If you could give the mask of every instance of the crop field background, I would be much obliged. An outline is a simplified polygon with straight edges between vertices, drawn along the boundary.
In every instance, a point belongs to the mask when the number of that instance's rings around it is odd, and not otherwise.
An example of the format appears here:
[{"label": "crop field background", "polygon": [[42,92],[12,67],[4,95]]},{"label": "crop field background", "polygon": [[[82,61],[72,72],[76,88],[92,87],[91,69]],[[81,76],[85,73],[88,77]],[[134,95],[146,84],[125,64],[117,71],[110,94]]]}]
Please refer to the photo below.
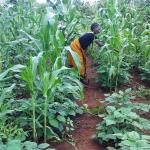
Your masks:
[{"label": "crop field background", "polygon": [[[7,0],[0,0],[0,150],[150,150],[150,48],[150,0],[97,0],[93,1],[73,0]],[[93,43],[86,52],[87,66],[87,76],[90,82],[88,86],[84,86],[80,80],[80,76],[79,72],[80,66],[79,59],[76,53],[71,50],[69,46],[74,39],[79,37],[86,32],[90,32],[90,27],[93,22],[99,23],[101,28],[98,38],[103,42],[103,46],[99,47]],[[69,54],[71,54],[77,67],[75,68],[69,68],[67,59]]]}]

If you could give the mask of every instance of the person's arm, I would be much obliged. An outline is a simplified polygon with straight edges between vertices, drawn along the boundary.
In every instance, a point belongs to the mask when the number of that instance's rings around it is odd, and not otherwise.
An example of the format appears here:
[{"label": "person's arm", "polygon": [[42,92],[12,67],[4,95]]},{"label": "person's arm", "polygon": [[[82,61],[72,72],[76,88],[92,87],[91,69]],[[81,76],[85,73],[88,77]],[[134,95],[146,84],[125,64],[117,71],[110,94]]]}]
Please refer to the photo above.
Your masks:
[{"label": "person's arm", "polygon": [[102,46],[105,44],[101,43],[103,42],[98,39],[96,39],[94,40],[97,45],[101,47]]}]

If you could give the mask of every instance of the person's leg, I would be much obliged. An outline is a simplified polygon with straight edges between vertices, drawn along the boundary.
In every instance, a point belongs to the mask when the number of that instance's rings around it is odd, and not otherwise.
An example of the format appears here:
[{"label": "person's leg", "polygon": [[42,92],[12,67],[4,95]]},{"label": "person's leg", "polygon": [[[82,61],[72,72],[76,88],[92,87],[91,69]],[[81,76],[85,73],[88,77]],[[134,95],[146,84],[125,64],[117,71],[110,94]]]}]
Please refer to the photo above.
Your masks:
[{"label": "person's leg", "polygon": [[89,83],[89,79],[87,78],[82,78],[81,76],[80,80],[84,85],[88,85]]}]

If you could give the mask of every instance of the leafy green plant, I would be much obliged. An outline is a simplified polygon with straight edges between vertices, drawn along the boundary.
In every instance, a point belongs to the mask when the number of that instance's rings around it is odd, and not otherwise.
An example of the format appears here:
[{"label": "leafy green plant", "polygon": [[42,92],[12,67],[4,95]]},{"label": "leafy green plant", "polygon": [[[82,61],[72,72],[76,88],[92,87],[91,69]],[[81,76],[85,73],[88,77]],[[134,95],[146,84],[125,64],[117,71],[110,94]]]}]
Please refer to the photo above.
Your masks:
[{"label": "leafy green plant", "polygon": [[[80,112],[78,112],[71,110],[75,108],[81,112],[81,111],[78,107],[73,101],[71,104],[70,98],[77,98],[82,99],[83,97],[82,90],[82,86],[80,82],[78,80],[71,77],[66,74],[70,69],[66,67],[61,65],[61,58],[57,57],[55,62],[54,62],[53,66],[46,66],[46,60],[43,54],[41,52],[38,56],[34,57],[31,58],[30,64],[26,68],[21,74],[22,77],[26,82],[32,97],[32,119],[33,137],[35,137],[35,133],[37,127],[39,131],[41,127],[44,127],[44,138],[46,142],[47,136],[48,135],[47,130],[51,130],[51,135],[57,137],[58,137],[53,131],[50,126],[60,130],[60,131],[64,130],[64,126],[67,125],[67,121],[65,120],[71,115],[71,111],[75,116],[75,114]],[[55,101],[59,101],[56,104],[58,103],[58,107],[60,107],[59,105],[65,106],[66,108],[64,112],[64,113],[68,113],[66,114],[61,114],[59,115],[57,114],[62,108],[56,111]],[[44,123],[42,118],[41,122],[40,119],[43,115],[44,117]],[[49,110],[50,106],[55,106],[55,107],[50,109],[50,113]],[[71,108],[70,112],[65,112],[66,111]],[[39,122],[38,124],[36,123],[37,118]],[[69,95],[72,97],[63,97]],[[41,117],[40,113],[37,111],[40,111],[42,115]],[[44,126],[41,125],[43,122]],[[41,135],[40,132],[39,132],[39,136]],[[38,96],[42,98],[40,98],[36,97]],[[67,104],[66,102],[64,103],[67,99]],[[25,108],[29,109],[28,107]],[[70,104],[72,105],[67,105]],[[42,108],[43,105],[43,110]],[[52,113],[55,112],[54,114]]]},{"label": "leafy green plant", "polygon": [[150,70],[149,65],[150,67],[150,61],[149,61],[147,62],[146,62],[144,66],[139,67],[141,70],[141,79],[144,80],[148,80],[149,81]]},{"label": "leafy green plant", "polygon": [[[38,51],[42,51],[44,52],[42,58],[41,58],[35,62],[33,62],[34,58],[36,59],[37,57],[33,57],[31,59],[32,61],[29,65],[22,74],[22,77],[28,84],[29,89],[32,96],[33,120],[33,135],[34,139],[36,135],[35,118],[35,108],[36,104],[35,99],[36,95],[40,97],[42,93],[42,97],[44,100],[44,112],[41,113],[44,115],[44,139],[46,143],[47,135],[47,113],[48,105],[54,101],[55,91],[59,89],[57,87],[61,86],[63,82],[64,89],[63,91],[60,87],[62,93],[63,92],[68,88],[69,89],[70,84],[64,84],[65,82],[61,79],[60,75],[62,75],[62,79],[64,77],[64,81],[66,77],[68,80],[72,81],[73,85],[76,81],[76,84],[80,85],[78,89],[76,90],[76,95],[72,96],[74,97],[79,96],[79,92],[80,92],[82,88],[80,84],[80,83],[75,80],[73,81],[72,78],[68,77],[63,76],[63,75],[65,71],[67,72],[70,70],[64,66],[63,67],[64,63],[62,60],[62,52],[61,52],[64,45],[64,38],[61,31],[57,29],[58,20],[60,15],[56,15],[54,11],[52,18],[49,14],[47,14],[42,21],[42,25],[38,34],[38,36],[34,37],[28,33],[22,30],[21,31],[21,32],[26,38],[31,40],[33,43],[32,45],[34,49],[36,47]],[[34,92],[37,88],[38,92]],[[71,91],[71,93],[75,93],[74,91]],[[62,2],[61,5],[65,5]],[[38,69],[38,72],[36,72],[36,69]]]},{"label": "leafy green plant", "polygon": [[97,67],[97,71],[100,75],[100,77],[96,80],[102,83],[102,86],[106,86],[111,88],[115,87],[116,88],[120,85],[126,82],[129,82],[131,75],[130,76],[128,69],[129,71],[128,65],[123,59],[124,57],[122,52],[118,53],[111,51],[107,51],[103,53],[103,50],[102,53],[99,54],[101,58],[101,60],[100,67]]},{"label": "leafy green plant", "polygon": [[142,79],[145,80],[149,80],[148,77],[150,73],[149,74],[150,70],[149,65],[150,63],[149,58],[150,60],[150,56],[149,47],[150,49],[149,38],[150,28],[149,23],[145,22],[143,25],[144,27],[144,31],[141,33],[140,38],[141,38],[140,49],[141,50],[140,53],[140,57],[141,61],[139,66],[138,66],[141,71]]},{"label": "leafy green plant", "polygon": [[[127,44],[127,39],[124,35],[123,37],[122,31],[123,25],[121,20],[123,20],[121,13],[119,12],[118,5],[114,2],[116,1],[111,0],[110,3],[108,0],[106,3],[106,8],[101,9],[102,13],[100,13],[100,17],[104,18],[103,17],[104,14],[105,18],[106,19],[102,19],[102,29],[104,33],[103,33],[102,37],[105,41],[105,45],[103,46],[102,50],[99,50],[99,54],[96,56],[96,60],[99,65],[97,68],[97,72],[100,73],[100,78],[97,79],[101,82],[102,82],[103,86],[111,87],[115,87],[117,88],[120,84],[125,82],[129,82],[130,77],[129,70],[129,64],[125,62],[126,55],[125,51]],[[116,21],[117,17],[119,18],[117,23]],[[107,17],[109,18],[111,19],[107,19]],[[107,25],[107,26],[105,25],[106,23]],[[116,20],[115,18],[116,16]]]},{"label": "leafy green plant", "polygon": [[20,34],[20,30],[22,30],[31,34],[32,35],[34,35],[38,33],[41,25],[41,20],[45,14],[46,11],[45,6],[38,5],[33,2],[34,1],[20,0],[22,1],[17,1],[17,4],[15,4],[7,2],[6,1],[5,6],[6,7],[0,6],[0,14],[1,12],[0,23],[1,21],[0,29],[5,29],[0,33],[1,35],[1,39],[0,37],[1,44],[0,48],[2,53],[2,57],[4,61],[3,63],[3,67],[7,68],[7,65],[9,68],[11,63],[12,65],[16,64],[20,64],[19,63],[23,64],[27,62],[29,57],[32,53],[34,55],[36,54],[36,50],[35,48],[30,45],[32,45],[32,41],[28,41],[28,39],[27,39]]},{"label": "leafy green plant", "polygon": [[68,132],[70,128],[74,128],[73,127],[71,116],[76,116],[76,114],[81,114],[83,113],[82,108],[80,108],[75,104],[69,100],[65,100],[65,102],[61,104],[62,103],[56,102],[49,105],[48,114],[49,122],[51,125],[59,130],[59,132],[64,132],[64,135],[66,130]]},{"label": "leafy green plant", "polygon": [[0,143],[0,150],[15,150],[13,149],[22,150],[32,150],[30,149],[34,150],[32,149],[37,150],[45,150],[43,149],[52,150],[56,150],[52,148],[49,148],[49,144],[45,143],[38,144],[34,142],[27,141],[23,142],[20,141],[22,140],[15,140],[9,139],[7,143],[4,144],[1,140]]},{"label": "leafy green plant", "polygon": [[101,143],[107,143],[107,144],[112,141],[115,145],[115,147],[118,147],[120,142],[122,142],[120,138],[118,136],[119,134],[124,136],[127,132],[135,131],[136,132],[139,134],[141,134],[143,129],[148,130],[149,130],[150,121],[140,117],[135,111],[135,109],[136,109],[148,112],[150,108],[148,104],[146,109],[146,106],[145,108],[143,107],[147,104],[134,104],[130,101],[135,98],[132,96],[131,95],[131,89],[128,89],[123,92],[124,91],[119,91],[118,93],[114,93],[105,99],[106,102],[110,102],[108,104],[108,106],[106,106],[106,113],[98,116],[103,117],[103,121],[99,124],[98,123],[97,128],[96,139]]},{"label": "leafy green plant", "polygon": [[[17,125],[15,123],[16,120],[14,116],[13,115],[14,115],[16,111],[14,107],[15,106],[14,103],[15,102],[14,97],[13,90],[15,89],[16,85],[16,84],[9,85],[11,84],[8,82],[12,76],[13,73],[17,73],[22,71],[25,67],[26,66],[20,65],[16,65],[6,70],[0,74],[0,96],[0,131],[1,139],[7,142],[8,138],[15,139],[20,139],[25,140],[26,136],[26,132],[24,132],[24,130]],[[12,114],[13,117],[11,117]]]},{"label": "leafy green plant", "polygon": [[120,136],[121,140],[122,140],[119,144],[120,150],[129,150],[127,149],[131,150],[135,150],[133,149],[139,150],[137,149],[141,150],[148,149],[150,148],[150,141],[149,143],[150,136],[138,134],[140,133],[133,131],[132,132],[128,132],[123,135],[117,135]]},{"label": "leafy green plant", "polygon": [[0,123],[0,134],[1,138],[3,141],[7,141],[9,139],[16,139],[25,140],[26,136],[26,134],[23,130],[22,128],[18,128],[17,125],[16,125],[13,123],[7,124],[6,122],[4,123]]},{"label": "leafy green plant", "polygon": [[32,97],[32,118],[33,124],[32,122],[33,133],[33,137],[35,141],[37,137],[35,120],[36,120],[35,111],[35,95],[34,84],[37,73],[37,68],[39,61],[39,60],[42,55],[42,53],[41,53],[36,57],[32,57],[30,61],[29,67],[26,67],[24,71],[23,70],[21,77],[22,75],[23,80],[25,80],[27,82],[28,86],[29,89]]},{"label": "leafy green plant", "polygon": [[[124,133],[126,134],[116,134],[116,137],[117,135],[120,140],[121,138],[121,142],[117,145],[119,145],[119,148],[117,148],[118,150],[141,150],[148,149],[150,148],[150,144],[149,142],[150,136],[145,135],[141,135],[137,132],[133,131],[129,132]],[[106,149],[111,150],[116,150],[117,149],[116,148],[112,147],[109,147]]]},{"label": "leafy green plant", "polygon": [[79,12],[77,8],[78,6],[79,1],[69,0],[65,0],[63,1],[59,0],[57,1],[49,1],[49,3],[50,9],[53,14],[57,14],[58,15],[59,27],[59,28],[62,32],[65,37],[64,44],[66,45],[70,44],[70,43],[72,40],[76,35],[75,33],[78,31],[78,23],[81,22],[79,23],[83,24],[80,20],[83,16],[83,14]]},{"label": "leafy green plant", "polygon": [[[98,66],[97,70],[100,74],[99,80],[105,86],[117,88],[121,84],[130,80],[130,75],[129,70],[135,67],[140,69],[141,73],[143,79],[149,79],[149,31],[148,14],[147,2],[128,1],[122,0],[112,0],[100,1],[93,6],[83,5],[82,1],[64,0],[55,1],[49,0],[46,5],[39,5],[31,0],[18,0],[11,4],[7,1],[4,7],[0,5],[0,72],[4,72],[0,74],[0,120],[2,123],[2,133],[6,126],[9,130],[13,129],[11,133],[15,136],[14,131],[22,130],[27,132],[29,138],[44,138],[45,143],[50,138],[61,140],[69,130],[73,130],[73,118],[76,114],[80,114],[84,111],[75,103],[75,99],[83,99],[83,88],[78,79],[80,66],[77,56],[72,52],[70,48],[66,47],[77,34],[78,30],[83,31],[82,27],[86,29],[88,24],[91,24],[91,18],[95,21],[100,23],[102,27],[102,34],[100,35],[105,44],[102,49],[98,49],[95,53],[91,53]],[[112,136],[117,140],[123,140],[115,135],[116,133],[130,131],[132,130],[140,133],[143,128],[148,128],[148,121],[139,117],[133,110],[139,109],[148,112],[149,106],[142,104],[135,104],[131,103],[132,97],[129,89],[110,96],[106,101],[111,105],[106,108],[106,115],[103,123],[104,129],[107,133],[106,127],[110,129],[109,134],[106,138],[108,141]],[[65,67],[66,63],[66,52],[70,52],[76,62],[77,70]],[[27,143],[35,146],[29,148],[25,147],[22,149],[41,149],[34,143]],[[14,149],[21,144],[14,143],[10,146]],[[6,134],[7,136],[10,132],[6,130]],[[13,120],[15,125],[10,124]],[[24,64],[22,65],[14,65],[16,64]],[[112,132],[110,126],[113,127]],[[22,68],[24,70],[21,74]],[[8,143],[6,145],[10,147]]]}]

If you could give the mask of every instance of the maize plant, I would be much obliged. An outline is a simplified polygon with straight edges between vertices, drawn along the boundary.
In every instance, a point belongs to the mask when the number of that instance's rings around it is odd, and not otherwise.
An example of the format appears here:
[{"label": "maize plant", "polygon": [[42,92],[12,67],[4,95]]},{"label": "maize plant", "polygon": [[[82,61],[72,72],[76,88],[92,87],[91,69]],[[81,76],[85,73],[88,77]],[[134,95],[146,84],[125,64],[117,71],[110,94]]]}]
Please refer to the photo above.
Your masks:
[{"label": "maize plant", "polygon": [[[13,70],[12,77],[7,79],[10,86],[10,88],[2,90],[2,96],[7,95],[7,91],[14,89],[14,97],[21,100],[14,102],[14,110],[12,110],[16,116],[15,122],[17,122],[18,126],[22,128],[30,128],[29,135],[36,141],[39,137],[43,137],[45,142],[49,139],[53,137],[60,140],[60,137],[54,130],[65,131],[67,126],[72,128],[72,121],[70,117],[82,112],[82,110],[73,100],[79,99],[83,99],[83,87],[78,79],[80,64],[79,64],[77,55],[71,51],[69,47],[65,47],[67,40],[74,31],[77,21],[74,17],[75,6],[72,0],[58,3],[52,9],[48,3],[44,5],[39,5],[34,1],[21,0],[14,3],[5,2],[5,8],[2,4],[0,7],[0,21],[1,23],[0,28],[2,29],[0,41],[0,71],[6,70],[0,75],[1,81],[6,74]],[[77,65],[78,70],[71,69],[66,67],[66,57],[67,53],[71,53]],[[66,107],[63,114],[57,115],[60,112],[51,104],[58,103],[57,107],[63,105]],[[64,35],[65,30],[69,31],[67,39]],[[68,28],[69,23],[73,28],[69,29]],[[57,113],[52,116],[52,113],[56,111]],[[10,114],[8,110],[5,115]],[[55,9],[60,10],[58,13]],[[9,67],[11,69],[4,70]],[[21,65],[14,65],[19,63]],[[19,93],[21,93],[21,99],[19,94]],[[6,84],[5,80],[3,84]],[[68,103],[65,103],[66,99]]]},{"label": "maize plant", "polygon": [[[116,0],[110,0],[103,2],[99,2],[98,5],[99,10],[96,15],[99,16],[99,21],[101,25],[102,30],[101,37],[105,42],[104,46],[100,49],[96,49],[92,54],[96,63],[98,64],[97,71],[100,75],[98,79],[102,84],[104,86],[111,87],[109,88],[115,87],[115,89],[120,85],[125,82],[129,82],[131,77],[130,72],[133,68],[140,68],[142,74],[142,78],[148,80],[149,70],[146,66],[149,60],[149,42],[148,38],[149,32],[149,24],[145,19],[143,11],[137,6],[134,5],[134,1],[128,3],[122,0],[121,2]],[[130,7],[131,4],[134,7]],[[143,76],[145,71],[145,77]],[[144,21],[146,22],[143,24]],[[142,5],[144,4],[139,4]]]}]

